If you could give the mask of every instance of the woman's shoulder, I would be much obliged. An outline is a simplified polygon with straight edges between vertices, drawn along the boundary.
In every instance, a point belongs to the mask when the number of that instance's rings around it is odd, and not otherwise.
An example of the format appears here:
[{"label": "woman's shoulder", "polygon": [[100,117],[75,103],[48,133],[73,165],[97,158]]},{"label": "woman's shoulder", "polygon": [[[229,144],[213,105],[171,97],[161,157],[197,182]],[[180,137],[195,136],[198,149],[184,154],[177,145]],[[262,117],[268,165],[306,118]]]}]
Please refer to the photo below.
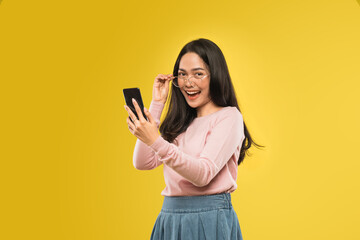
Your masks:
[{"label": "woman's shoulder", "polygon": [[199,118],[195,118],[195,121],[199,123],[205,121],[209,121],[215,123],[227,119],[232,119],[236,121],[243,121],[242,115],[240,111],[235,107],[231,106],[226,106],[228,107],[224,107],[217,111],[213,113]]},{"label": "woman's shoulder", "polygon": [[227,106],[218,111],[218,113],[216,117],[220,119],[229,118],[234,118],[243,120],[242,119],[242,115],[241,113],[236,107],[232,106]]},{"label": "woman's shoulder", "polygon": [[214,113],[211,117],[209,117],[207,122],[206,123],[204,118],[204,122],[197,122],[197,126],[203,125],[209,130],[207,131],[212,131],[215,129],[221,129],[221,132],[227,133],[232,132],[235,134],[240,132],[238,131],[242,131],[243,127],[243,118],[241,113],[236,107],[228,106],[227,106]]},{"label": "woman's shoulder", "polygon": [[223,107],[221,110],[229,112],[229,114],[241,114],[241,112],[236,108],[238,107],[232,106],[226,106],[228,107]]}]

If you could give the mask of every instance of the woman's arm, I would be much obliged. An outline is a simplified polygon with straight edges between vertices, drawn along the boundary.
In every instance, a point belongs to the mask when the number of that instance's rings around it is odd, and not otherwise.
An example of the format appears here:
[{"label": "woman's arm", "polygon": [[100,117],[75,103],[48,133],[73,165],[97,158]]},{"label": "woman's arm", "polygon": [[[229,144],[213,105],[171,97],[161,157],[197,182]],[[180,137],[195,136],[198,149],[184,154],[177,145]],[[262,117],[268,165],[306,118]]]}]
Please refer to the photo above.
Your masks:
[{"label": "woman's arm", "polygon": [[244,138],[243,119],[241,114],[239,111],[232,109],[233,111],[226,112],[214,127],[207,139],[204,149],[198,158],[189,155],[184,153],[175,145],[168,142],[159,136],[154,143],[150,146],[155,152],[158,157],[158,160],[170,167],[179,174],[198,187],[206,186],[217,174],[221,170],[231,157],[237,150],[240,151],[241,143]]},{"label": "woman's arm", "polygon": [[[158,160],[158,156],[154,154],[154,152],[148,145],[141,141],[142,140],[137,139],[133,155],[133,164],[136,169],[143,170],[148,170],[153,169],[161,165],[163,163],[162,162]],[[159,128],[161,114],[164,107],[164,103],[156,101],[152,101],[149,108],[149,111],[153,117],[156,123],[157,128]]]},{"label": "woman's arm", "polygon": [[[154,80],[152,96],[152,101],[148,112],[145,108],[145,113],[149,121],[146,121],[142,114],[139,106],[135,101],[134,105],[139,117],[139,119],[136,118],[131,110],[125,106],[125,108],[128,112],[130,117],[133,121],[132,123],[128,117],[127,121],[130,132],[138,138],[135,147],[133,155],[133,163],[134,167],[140,170],[147,170],[155,168],[163,163],[158,161],[156,156],[152,150],[148,145],[154,142],[158,135],[159,135],[158,130],[159,127],[161,114],[164,106],[167,100],[169,88],[169,83],[173,77],[172,74],[165,75],[160,73]],[[147,136],[144,138],[140,138],[139,134],[142,136]]]}]

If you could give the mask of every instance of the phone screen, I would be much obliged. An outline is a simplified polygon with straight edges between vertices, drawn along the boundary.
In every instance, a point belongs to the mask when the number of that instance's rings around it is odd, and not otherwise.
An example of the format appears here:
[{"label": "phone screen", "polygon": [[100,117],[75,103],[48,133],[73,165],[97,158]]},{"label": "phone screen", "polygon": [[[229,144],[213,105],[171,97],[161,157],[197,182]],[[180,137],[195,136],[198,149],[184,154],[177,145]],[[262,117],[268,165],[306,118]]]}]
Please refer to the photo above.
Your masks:
[{"label": "phone screen", "polygon": [[[132,111],[136,116],[138,120],[139,118],[139,117],[134,106],[132,102],[132,98],[134,98],[137,102],[140,107],[140,108],[145,119],[147,120],[147,118],[144,112],[144,107],[141,95],[140,90],[139,88],[127,88],[122,90],[125,98],[126,104]],[[130,119],[131,121],[131,118]]]}]

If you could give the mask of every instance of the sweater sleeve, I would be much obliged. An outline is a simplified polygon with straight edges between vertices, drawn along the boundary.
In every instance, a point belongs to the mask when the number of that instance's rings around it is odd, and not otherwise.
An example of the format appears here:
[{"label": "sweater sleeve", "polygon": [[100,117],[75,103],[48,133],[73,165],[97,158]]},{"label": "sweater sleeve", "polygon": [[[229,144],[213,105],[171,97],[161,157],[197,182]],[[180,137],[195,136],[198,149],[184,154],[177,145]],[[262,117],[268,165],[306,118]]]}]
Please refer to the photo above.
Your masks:
[{"label": "sweater sleeve", "polygon": [[[143,170],[148,170],[153,169],[161,165],[163,163],[162,162],[158,160],[158,156],[154,154],[154,151],[147,145],[141,141],[142,140],[137,139],[134,150],[133,157],[133,164],[136,169]],[[159,129],[161,113],[164,107],[164,104],[160,102],[154,101],[152,101],[149,108],[149,111],[155,120],[157,126]]]},{"label": "sweater sleeve", "polygon": [[223,115],[217,122],[215,126],[211,129],[203,150],[198,158],[184,153],[175,145],[166,141],[160,135],[150,147],[152,148],[159,157],[159,160],[171,168],[196,186],[201,187],[206,186],[211,181],[230,159],[237,149],[240,150],[242,142],[244,138],[243,119],[241,113],[238,110],[234,111],[230,111]]}]

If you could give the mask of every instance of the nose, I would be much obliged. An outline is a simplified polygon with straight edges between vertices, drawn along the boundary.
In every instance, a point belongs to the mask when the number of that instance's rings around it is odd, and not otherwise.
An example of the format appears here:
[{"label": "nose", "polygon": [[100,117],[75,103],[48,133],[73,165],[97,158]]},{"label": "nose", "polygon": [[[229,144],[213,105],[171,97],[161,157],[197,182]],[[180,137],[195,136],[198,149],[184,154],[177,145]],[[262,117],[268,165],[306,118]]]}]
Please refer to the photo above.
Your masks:
[{"label": "nose", "polygon": [[190,87],[188,86],[194,87],[193,82],[190,80],[192,76],[189,76],[188,78],[184,80],[185,86]]},{"label": "nose", "polygon": [[188,87],[193,87],[193,86],[192,82],[188,79],[184,81],[185,86]]}]

